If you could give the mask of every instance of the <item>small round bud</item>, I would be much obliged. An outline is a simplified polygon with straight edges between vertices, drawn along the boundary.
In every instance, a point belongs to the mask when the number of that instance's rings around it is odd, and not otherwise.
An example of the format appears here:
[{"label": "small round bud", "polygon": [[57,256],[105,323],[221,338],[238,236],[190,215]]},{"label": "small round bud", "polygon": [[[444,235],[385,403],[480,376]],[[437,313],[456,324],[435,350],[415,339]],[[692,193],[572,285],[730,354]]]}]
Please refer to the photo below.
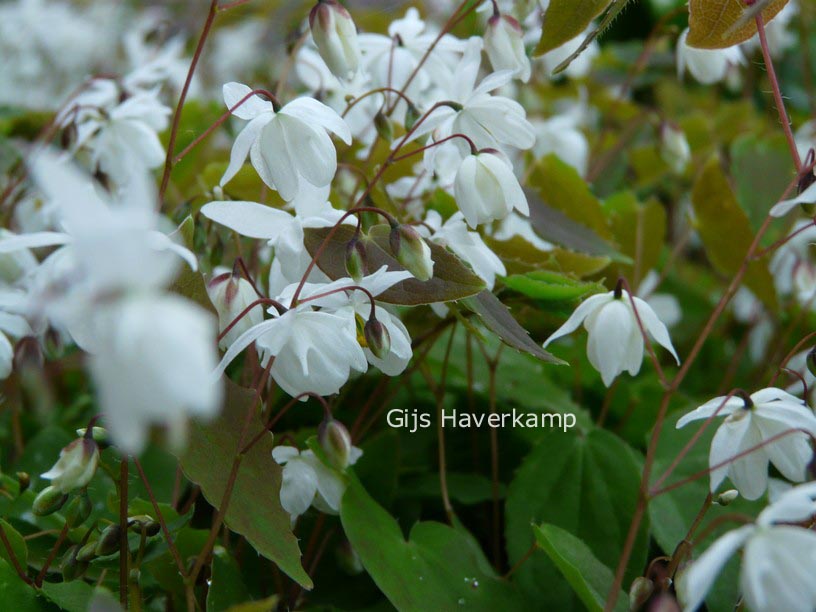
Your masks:
[{"label": "small round bud", "polygon": [[103,530],[97,543],[95,549],[95,554],[98,556],[106,556],[114,553],[118,551],[120,547],[121,527],[117,524],[111,524]]},{"label": "small round bud", "polygon": [[64,581],[69,582],[79,578],[84,574],[88,567],[88,563],[77,559],[77,555],[80,549],[79,545],[74,545],[67,550],[62,560],[61,569]]},{"label": "small round bud", "polygon": [[67,524],[71,527],[76,527],[84,523],[90,515],[93,508],[93,505],[87,493],[83,491],[68,504],[64,513]]},{"label": "small round bud", "polygon": [[144,529],[146,536],[154,536],[158,534],[161,528],[159,523],[157,522],[151,517],[147,515],[139,515],[128,518],[128,528],[132,531],[139,533]]},{"label": "small round bud", "polygon": [[722,506],[727,506],[739,497],[738,490],[732,489],[724,492],[717,496],[713,501],[713,503]]},{"label": "small round bud", "polygon": [[350,277],[359,283],[362,278],[368,274],[367,263],[367,254],[364,246],[357,238],[353,238],[346,246],[345,261],[346,270]]},{"label": "small round bud", "polygon": [[391,249],[399,263],[421,281],[427,281],[432,277],[434,263],[431,257],[431,251],[429,246],[411,226],[400,224],[392,227],[390,235],[390,243]]},{"label": "small round bud", "polygon": [[374,124],[378,134],[383,140],[389,143],[393,141],[394,131],[393,126],[388,118],[379,110],[374,117]]},{"label": "small round bud", "polygon": [[342,471],[349,465],[352,446],[351,437],[346,427],[339,421],[328,415],[321,423],[318,429],[318,440],[324,452],[333,465]]},{"label": "small round bud", "polygon": [[364,324],[364,334],[366,341],[368,347],[376,357],[383,359],[389,354],[391,346],[390,334],[385,326],[376,318],[372,317]]},{"label": "small round bud", "polygon": [[17,481],[18,481],[19,493],[21,494],[29,488],[30,484],[30,475],[26,472],[21,471],[16,473]]},{"label": "small round bud", "polygon": [[88,562],[96,558],[96,551],[97,541],[91,541],[81,546],[76,554],[76,559],[81,562]]},{"label": "small round bud", "polygon": [[[98,446],[102,450],[109,447],[111,445],[109,437],[105,428],[98,426],[93,426],[91,432],[91,438]],[[87,432],[87,428],[81,428],[76,430],[77,435],[84,438]]]},{"label": "small round bud", "polygon": [[342,79],[348,79],[357,71],[360,61],[360,52],[358,43],[356,27],[348,11],[340,4],[334,0],[319,0],[310,12],[309,19],[311,33],[320,55],[334,75]]},{"label": "small round bud", "polygon": [[629,608],[631,612],[639,611],[653,594],[655,586],[652,580],[642,576],[636,578],[632,583],[629,592]]},{"label": "small round bud", "polygon": [[421,116],[421,114],[417,107],[413,103],[409,103],[405,115],[405,128],[408,132],[412,129]]},{"label": "small round bud", "polygon": [[95,474],[99,460],[99,449],[97,444],[91,439],[83,437],[75,440],[61,450],[57,463],[48,472],[41,474],[43,478],[50,479],[53,486],[64,493],[68,493],[75,489],[85,487]]},{"label": "small round bud", "polygon": [[32,504],[32,512],[37,516],[47,516],[61,509],[68,499],[68,495],[59,490],[54,486],[48,486],[39,493]]}]

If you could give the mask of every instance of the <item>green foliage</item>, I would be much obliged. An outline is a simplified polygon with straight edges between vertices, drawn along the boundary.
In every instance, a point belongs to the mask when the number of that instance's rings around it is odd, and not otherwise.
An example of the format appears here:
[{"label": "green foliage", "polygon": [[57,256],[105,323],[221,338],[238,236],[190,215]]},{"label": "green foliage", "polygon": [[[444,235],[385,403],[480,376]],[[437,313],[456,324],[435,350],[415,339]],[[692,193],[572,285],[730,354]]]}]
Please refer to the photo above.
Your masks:
[{"label": "green foliage", "polygon": [[594,19],[605,11],[615,0],[551,0],[544,18],[544,25],[540,40],[534,51],[534,55],[541,55],[558,47],[579,35]]},{"label": "green foliage", "polygon": [[[743,43],[757,33],[757,28],[754,19],[747,16],[743,17],[744,13],[749,10],[744,5],[727,0],[689,0],[689,34],[686,42],[691,46],[708,49],[720,49]],[[762,16],[766,24],[787,4],[788,0],[770,0],[762,11]]]}]

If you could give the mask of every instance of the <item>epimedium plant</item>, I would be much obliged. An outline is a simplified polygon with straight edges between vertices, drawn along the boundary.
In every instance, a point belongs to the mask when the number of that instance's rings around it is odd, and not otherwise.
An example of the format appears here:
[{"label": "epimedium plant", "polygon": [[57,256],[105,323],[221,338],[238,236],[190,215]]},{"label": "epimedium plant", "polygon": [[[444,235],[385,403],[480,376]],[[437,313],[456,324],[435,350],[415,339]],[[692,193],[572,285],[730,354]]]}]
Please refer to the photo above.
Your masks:
[{"label": "epimedium plant", "polygon": [[[586,0],[433,2],[395,16],[361,3],[211,2],[205,15],[171,3],[160,16],[126,4],[116,8],[21,0],[0,7],[0,50],[17,61],[2,75],[1,100],[0,373],[5,379],[0,427],[0,600],[10,609],[404,610],[515,609],[813,609],[814,436],[813,241],[816,166],[812,66],[814,6],[791,0]],[[203,19],[197,39],[182,34]]]}]

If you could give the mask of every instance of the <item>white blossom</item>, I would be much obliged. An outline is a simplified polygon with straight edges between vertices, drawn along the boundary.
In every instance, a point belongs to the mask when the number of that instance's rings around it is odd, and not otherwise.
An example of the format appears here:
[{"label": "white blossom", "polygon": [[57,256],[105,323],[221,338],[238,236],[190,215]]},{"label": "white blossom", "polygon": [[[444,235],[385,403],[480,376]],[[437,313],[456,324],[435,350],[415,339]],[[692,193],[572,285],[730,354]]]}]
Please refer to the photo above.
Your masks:
[{"label": "white blossom", "polygon": [[524,215],[530,214],[526,197],[509,163],[497,152],[483,151],[468,156],[463,160],[457,173],[454,185],[456,202],[469,226],[473,228],[480,224],[505,218],[511,211],[515,210]]},{"label": "white blossom", "polygon": [[739,46],[734,46],[723,49],[701,49],[689,46],[686,41],[689,32],[688,28],[682,32],[677,41],[676,56],[678,77],[682,78],[686,68],[698,82],[708,85],[721,81],[726,77],[731,67],[743,64],[745,60]]}]

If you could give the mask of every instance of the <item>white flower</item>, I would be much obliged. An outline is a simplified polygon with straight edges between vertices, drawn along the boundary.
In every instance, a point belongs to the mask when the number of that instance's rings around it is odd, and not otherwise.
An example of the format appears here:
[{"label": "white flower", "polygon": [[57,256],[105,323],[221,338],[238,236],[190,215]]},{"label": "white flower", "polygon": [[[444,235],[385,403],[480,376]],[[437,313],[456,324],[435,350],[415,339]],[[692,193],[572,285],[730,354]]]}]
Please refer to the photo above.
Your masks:
[{"label": "white flower", "polygon": [[493,239],[504,241],[508,241],[518,237],[524,240],[540,251],[545,252],[553,250],[554,246],[553,244],[542,239],[535,231],[529,218],[520,215],[514,212],[512,212],[499,223],[492,233]]},{"label": "white flower", "polygon": [[[227,272],[212,279],[207,285],[207,291],[211,301],[215,307],[219,318],[219,329],[221,333],[247,308],[259,298],[249,281],[231,272]],[[230,345],[243,333],[263,320],[263,308],[259,303],[248,312],[224,335],[219,344],[222,348],[226,348]]]},{"label": "white flower", "polygon": [[[435,140],[441,140],[453,134],[463,134],[469,137],[478,149],[490,148],[501,149],[502,145],[523,150],[531,148],[536,140],[531,124],[527,121],[524,109],[518,102],[502,96],[490,95],[491,92],[509,83],[513,77],[513,71],[503,70],[489,75],[476,85],[481,59],[481,39],[474,37],[469,40],[463,57],[450,82],[442,85],[448,88],[449,99],[462,108],[455,108],[448,105],[435,109],[413,133],[412,140],[432,132]],[[465,140],[453,139],[462,156],[466,155],[469,149]],[[430,148],[431,153],[437,148]]]},{"label": "white flower", "polygon": [[[276,111],[272,102],[252,95],[247,101],[233,111],[234,116],[250,121],[236,138],[231,153],[230,162],[219,184],[223,186],[236,175],[249,154],[253,166],[263,181],[270,187],[276,189],[284,200],[291,201],[297,196],[301,179],[317,187],[324,187],[330,184],[336,171],[336,150],[328,132],[335,133],[345,144],[351,144],[351,135],[348,125],[334,110],[312,98],[306,97],[297,98]],[[232,82],[224,85],[223,92],[226,105],[231,109],[252,91],[248,86]]]},{"label": "white flower", "polygon": [[660,135],[660,152],[663,159],[676,174],[681,174],[687,166],[691,158],[691,152],[689,144],[684,133],[679,129],[668,123],[664,123],[661,128]]},{"label": "white flower", "polygon": [[484,46],[494,71],[507,70],[512,70],[517,77],[525,83],[529,80],[531,73],[531,64],[524,47],[523,34],[520,24],[512,16],[501,14],[495,14],[489,19],[484,35]]},{"label": "white flower", "polygon": [[473,227],[489,221],[502,219],[515,209],[526,216],[530,213],[526,197],[510,165],[498,154],[488,151],[483,151],[479,153],[467,156],[461,164],[455,178],[454,189],[456,202],[469,226]]},{"label": "white flower", "polygon": [[811,244],[816,242],[816,227],[811,220],[802,219],[796,222],[789,233],[795,236],[778,248],[773,255],[770,265],[770,270],[773,275],[777,292],[781,295],[789,295],[794,289],[793,277],[797,267],[802,260],[807,260],[811,250]]},{"label": "white flower", "polygon": [[[283,465],[280,498],[282,508],[291,515],[292,523],[312,505],[323,513],[338,514],[346,484],[341,474],[322,463],[311,450],[300,451],[291,446],[278,446],[272,449],[272,457],[278,464]],[[349,456],[349,465],[353,465],[363,453],[358,447],[352,447]]]},{"label": "white flower", "polygon": [[48,472],[41,474],[43,478],[51,480],[51,485],[64,494],[86,486],[95,474],[99,460],[99,450],[97,444],[91,439],[80,438],[73,441],[61,450],[59,458],[55,465]]},{"label": "white flower", "polygon": [[[544,54],[538,58],[543,65],[548,75],[552,76],[552,72],[578,49],[590,32],[590,27],[582,33],[559,47]],[[579,56],[575,58],[563,72],[563,75],[573,79],[580,79],[586,77],[591,69],[593,60],[599,55],[600,51],[597,41],[593,40],[590,44]],[[537,33],[536,42],[540,36],[540,28],[530,31],[531,36]]]},{"label": "white flower", "polygon": [[729,72],[729,68],[744,63],[744,57],[738,46],[734,46],[723,49],[700,49],[689,46],[686,42],[689,31],[687,27],[680,35],[677,42],[676,54],[678,77],[682,78],[686,68],[697,81],[703,84],[711,84],[723,80]]},{"label": "white flower", "polygon": [[89,364],[95,380],[106,425],[115,444],[125,453],[139,453],[146,441],[149,427],[154,424],[168,426],[171,443],[178,449],[185,443],[188,416],[207,419],[214,416],[220,408],[222,389],[210,379],[217,362],[215,347],[216,325],[212,316],[194,303],[172,294],[145,294],[122,299],[99,312],[98,337]]},{"label": "white flower", "polygon": [[[716,415],[727,417],[712,439],[709,457],[711,492],[715,491],[727,476],[744,498],[751,500],[759,498],[766,491],[768,480],[768,462],[772,463],[787,479],[796,482],[804,481],[807,466],[813,456],[808,433],[816,436],[816,416],[801,400],[780,389],[766,388],[752,394],[749,402],[740,397],[732,397],[725,401],[725,397],[714,398],[683,417],[676,423],[679,428],[694,420],[708,419],[720,408]],[[780,437],[772,442],[768,441],[791,429],[799,431]],[[728,461],[750,449],[755,449],[732,461]]]},{"label": "white flower", "polygon": [[781,201],[772,207],[769,214],[775,217],[781,217],[785,215],[800,204],[812,204],[816,203],[816,181],[809,186],[800,194],[793,198]]},{"label": "white flower", "polygon": [[507,272],[505,267],[501,260],[484,242],[477,232],[468,231],[461,212],[456,213],[443,223],[438,212],[429,209],[423,225],[419,226],[419,231],[431,241],[448,248],[470,265],[474,272],[484,280],[488,289],[493,289],[496,275],[505,276]]},{"label": "white flower", "polygon": [[567,113],[552,117],[546,120],[537,119],[531,120],[535,130],[536,140],[533,151],[537,159],[552,153],[556,154],[561,160],[574,168],[581,176],[585,176],[588,170],[589,152],[589,144],[585,135],[577,127],[578,117],[573,113]]},{"label": "white flower", "polygon": [[309,20],[312,36],[321,56],[334,75],[346,80],[357,71],[360,60],[360,52],[357,37],[356,27],[348,11],[340,4],[334,0],[319,0],[310,13]]},{"label": "white flower", "polygon": [[544,349],[554,340],[570,333],[583,324],[588,333],[587,353],[590,363],[600,372],[604,384],[608,387],[620,372],[627,371],[634,376],[639,372],[643,358],[644,342],[631,302],[633,299],[645,331],[659,344],[668,350],[679,364],[679,359],[672,344],[666,327],[647,303],[638,297],[631,297],[627,291],[621,290],[617,297],[615,291],[592,296],[582,302],[565,323],[543,343]]},{"label": "white flower", "polygon": [[355,321],[339,314],[313,310],[306,302],[281,314],[273,307],[269,311],[273,318],[256,325],[237,338],[227,351],[215,372],[216,376],[222,375],[228,364],[249,345],[255,341],[263,357],[264,366],[270,357],[275,357],[270,373],[278,385],[293,397],[308,392],[324,395],[336,394],[348,379],[352,371],[364,372],[367,368],[366,357],[357,340]]},{"label": "white flower", "polygon": [[816,583],[812,579],[816,566],[816,533],[808,529],[779,523],[795,523],[807,521],[816,513],[816,505],[813,501],[815,483],[809,483],[792,489],[781,495],[776,502],[761,512],[755,525],[746,525],[723,535],[683,572],[677,580],[677,590],[685,611],[693,611],[701,606],[706,595],[729,558],[739,549],[743,548],[740,576],[740,590],[748,609],[757,612],[781,610],[796,612],[811,612],[816,606]]}]

